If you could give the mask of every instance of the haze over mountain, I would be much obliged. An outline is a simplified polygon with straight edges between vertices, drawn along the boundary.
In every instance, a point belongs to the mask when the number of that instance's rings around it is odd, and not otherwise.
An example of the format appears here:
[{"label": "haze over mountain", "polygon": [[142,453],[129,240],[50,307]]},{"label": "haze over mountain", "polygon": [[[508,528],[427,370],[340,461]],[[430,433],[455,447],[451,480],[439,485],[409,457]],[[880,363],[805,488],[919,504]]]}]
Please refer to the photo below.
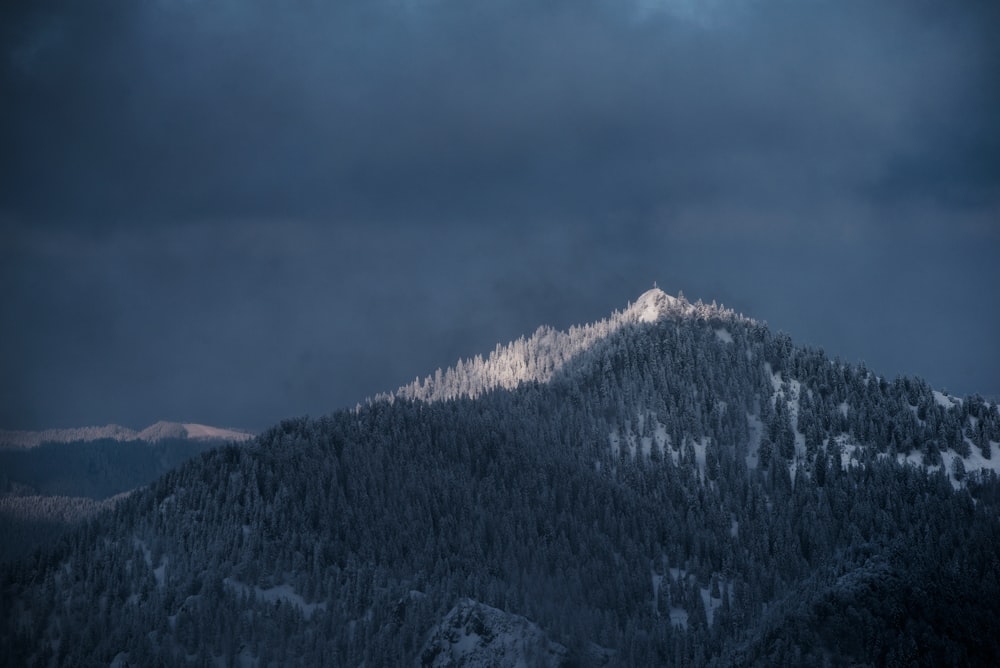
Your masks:
[{"label": "haze over mountain", "polygon": [[133,494],[57,544],[0,570],[0,657],[10,665],[93,665],[219,663],[234,665],[601,665],[991,665],[1000,661],[1000,643],[992,629],[1000,609],[996,547],[1000,542],[1000,485],[992,463],[1000,458],[1000,412],[980,397],[949,397],[916,378],[889,379],[801,346],[748,317],[653,290],[603,321],[559,332],[547,328],[350,410],[282,422],[245,445],[213,449]]}]

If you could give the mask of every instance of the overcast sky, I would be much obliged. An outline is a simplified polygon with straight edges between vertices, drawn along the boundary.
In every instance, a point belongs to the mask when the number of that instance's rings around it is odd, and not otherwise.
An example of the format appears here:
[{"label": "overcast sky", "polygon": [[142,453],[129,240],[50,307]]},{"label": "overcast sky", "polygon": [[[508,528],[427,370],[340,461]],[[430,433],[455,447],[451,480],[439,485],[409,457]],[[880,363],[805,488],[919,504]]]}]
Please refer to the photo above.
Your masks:
[{"label": "overcast sky", "polygon": [[286,416],[328,413],[549,324],[560,327],[601,318],[657,283],[667,291],[724,304],[888,377],[911,373],[956,393],[1000,394],[1000,13],[992,0],[846,0],[350,0],[273,3],[262,0],[41,0],[0,8],[0,427],[28,429],[109,423],[140,427],[162,418],[259,429]]}]

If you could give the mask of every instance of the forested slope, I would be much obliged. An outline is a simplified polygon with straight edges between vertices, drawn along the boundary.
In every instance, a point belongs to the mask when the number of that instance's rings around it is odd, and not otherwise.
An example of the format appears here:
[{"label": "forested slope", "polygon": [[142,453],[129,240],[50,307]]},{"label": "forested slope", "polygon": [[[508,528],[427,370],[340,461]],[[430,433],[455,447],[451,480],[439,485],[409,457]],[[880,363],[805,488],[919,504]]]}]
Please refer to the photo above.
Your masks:
[{"label": "forested slope", "polygon": [[0,561],[21,557],[50,542],[67,530],[117,502],[115,498],[150,482],[194,456],[218,445],[218,441],[166,438],[153,442],[135,439],[128,440],[106,437],[101,439],[61,442],[43,442],[32,447],[0,448],[0,535],[4,536],[0,548]]},{"label": "forested slope", "polygon": [[976,398],[954,401],[915,379],[888,380],[793,344],[760,324],[711,307],[667,304],[667,308],[628,321],[557,362],[542,363],[546,376],[423,400],[397,395],[321,418],[288,420],[261,435],[253,445],[209,451],[136,493],[47,551],[2,571],[2,658],[9,665],[106,665],[118,657],[134,664],[317,665],[375,666],[419,663],[427,636],[458,602],[468,599],[526,618],[566,649],[566,664],[663,665],[930,665],[1000,663],[1000,653],[988,632],[1000,608],[997,560],[999,486],[991,466],[1000,435],[997,407]]}]

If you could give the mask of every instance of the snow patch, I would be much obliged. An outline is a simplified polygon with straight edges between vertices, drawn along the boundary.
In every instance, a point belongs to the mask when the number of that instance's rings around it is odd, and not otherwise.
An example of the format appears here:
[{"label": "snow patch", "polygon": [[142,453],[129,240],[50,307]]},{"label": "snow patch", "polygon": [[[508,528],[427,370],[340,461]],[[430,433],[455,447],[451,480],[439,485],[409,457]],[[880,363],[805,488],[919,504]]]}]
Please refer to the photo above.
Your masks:
[{"label": "snow patch", "polygon": [[676,465],[678,461],[679,454],[671,450],[670,445],[671,441],[665,425],[657,420],[655,414],[641,412],[636,415],[635,421],[626,420],[622,431],[615,429],[609,433],[608,440],[612,455],[616,458],[621,456],[622,448],[626,448],[630,457],[634,458],[640,454],[645,458],[649,457],[655,447],[660,456],[666,456],[670,452]]},{"label": "snow patch", "polygon": [[934,389],[933,394],[935,402],[940,406],[946,409],[950,409],[954,407],[956,403],[960,403],[960,401]]},{"label": "snow patch", "polygon": [[651,575],[653,591],[653,599],[652,603],[654,616],[658,614],[658,610],[659,596],[661,583],[664,578],[664,576],[655,572],[655,570],[651,570]]},{"label": "snow patch", "polygon": [[703,588],[700,588],[700,592],[703,605],[704,605],[709,627],[712,625],[714,618],[715,610],[722,606],[722,599],[713,597],[710,594],[710,589],[707,587]]},{"label": "snow patch", "polygon": [[161,559],[161,563],[152,571],[159,589],[163,589],[166,582],[165,572],[169,562],[169,558],[165,555]]},{"label": "snow patch", "polygon": [[644,458],[648,458],[651,452],[653,443],[653,436],[645,436],[640,438],[640,449],[641,453]]},{"label": "snow patch", "polygon": [[852,440],[850,435],[846,433],[842,433],[834,437],[834,442],[840,447],[840,463],[841,469],[848,469],[853,461],[856,463],[859,461],[856,455],[860,446]]},{"label": "snow patch", "polygon": [[968,437],[964,437],[965,441],[968,446],[970,451],[970,455],[964,458],[963,461],[967,473],[983,470],[991,470],[1000,475],[1000,454],[997,450],[997,443],[991,441],[991,458],[987,459],[982,456],[982,451]]},{"label": "snow patch", "polygon": [[758,416],[747,413],[749,440],[746,458],[746,464],[749,469],[757,469],[759,462],[759,448],[763,432],[763,425]]},{"label": "snow patch", "polygon": [[764,362],[764,367],[770,378],[774,394],[775,394],[781,391],[783,383],[781,372],[774,372],[769,362]]},{"label": "snow patch", "polygon": [[151,569],[157,585],[157,589],[163,590],[166,580],[165,576],[169,558],[167,555],[161,555],[160,562],[154,569],[153,564],[151,551],[143,540],[133,537],[133,544],[141,549],[146,566]]},{"label": "snow patch", "polygon": [[715,334],[718,339],[722,342],[730,344],[734,342],[732,335],[727,329],[723,328],[715,329]]},{"label": "snow patch", "polygon": [[258,586],[250,586],[228,577],[223,580],[224,584],[233,588],[240,592],[255,596],[258,600],[276,604],[280,602],[288,603],[299,609],[308,621],[317,609],[326,610],[326,603],[307,603],[303,597],[289,584],[283,584],[265,589]]},{"label": "snow patch", "polygon": [[704,437],[694,442],[694,448],[697,467],[703,478],[706,470],[706,456],[707,446],[709,441],[709,437]]},{"label": "snow patch", "polygon": [[674,626],[679,626],[687,631],[688,625],[688,612],[682,608],[672,606],[669,612],[671,624]]}]

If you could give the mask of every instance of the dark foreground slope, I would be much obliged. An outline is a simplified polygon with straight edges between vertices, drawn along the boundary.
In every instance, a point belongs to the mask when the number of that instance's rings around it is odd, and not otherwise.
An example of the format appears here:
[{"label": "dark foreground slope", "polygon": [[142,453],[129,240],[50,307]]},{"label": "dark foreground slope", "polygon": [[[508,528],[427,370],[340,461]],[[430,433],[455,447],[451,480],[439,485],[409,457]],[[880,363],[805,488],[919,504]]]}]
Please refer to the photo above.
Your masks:
[{"label": "dark foreground slope", "polygon": [[[996,408],[976,399],[946,404],[918,380],[888,382],[799,348],[754,322],[679,313],[623,325],[563,362],[547,380],[430,403],[399,399],[321,418],[285,421],[245,448],[228,447],[205,454],[131,497],[48,551],[2,572],[2,661],[7,665],[181,665],[420,665],[429,639],[455,606],[468,598],[524,618],[559,646],[563,664],[668,665],[997,665],[1000,653],[992,631],[1000,609],[998,500],[1000,489],[992,472],[956,474],[941,463],[984,461],[1000,437]],[[903,462],[908,457],[939,467],[935,474]]]},{"label": "dark foreground slope", "polygon": [[28,555],[33,550],[50,543],[61,534],[121,500],[120,496],[151,482],[182,463],[221,443],[217,441],[182,438],[162,438],[155,442],[103,438],[85,441],[44,442],[32,447],[0,448],[0,535],[4,536],[0,548],[0,562]]}]

